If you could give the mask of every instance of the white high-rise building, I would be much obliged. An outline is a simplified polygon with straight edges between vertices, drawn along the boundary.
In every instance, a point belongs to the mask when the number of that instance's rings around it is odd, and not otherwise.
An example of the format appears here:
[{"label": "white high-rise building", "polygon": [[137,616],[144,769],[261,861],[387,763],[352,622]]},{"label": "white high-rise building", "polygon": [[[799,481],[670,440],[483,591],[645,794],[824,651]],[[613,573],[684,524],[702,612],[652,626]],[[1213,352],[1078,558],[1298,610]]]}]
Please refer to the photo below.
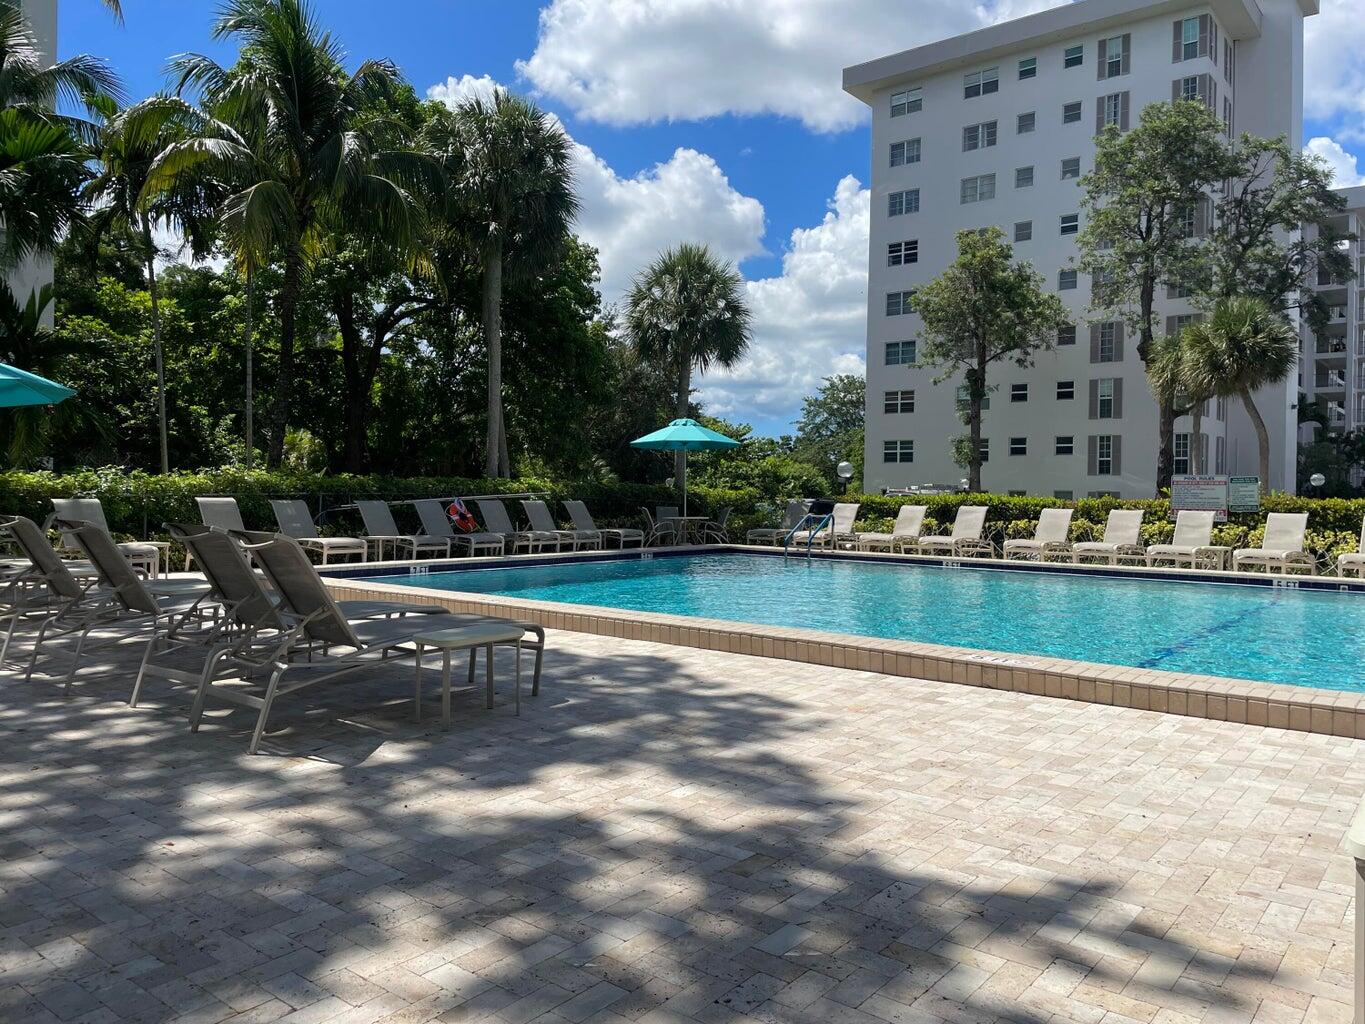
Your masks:
[{"label": "white high-rise building", "polygon": [[[1322,272],[1315,282],[1316,290],[1329,306],[1329,320],[1322,332],[1316,336],[1305,323],[1301,332],[1301,356],[1297,389],[1310,401],[1319,400],[1327,413],[1329,431],[1342,432],[1365,428],[1365,240],[1365,186],[1337,190],[1346,201],[1346,210],[1330,225],[1335,235],[1355,235],[1358,241],[1343,243],[1357,276],[1349,280],[1337,280]],[[1321,427],[1315,422],[1300,425],[1300,441],[1311,442]]]},{"label": "white high-rise building", "polygon": [[[1028,368],[992,363],[987,380],[994,388],[982,427],[987,449],[982,481],[987,490],[1078,498],[1089,495],[1150,496],[1157,476],[1157,412],[1132,335],[1121,323],[1100,323],[1090,309],[1090,280],[1075,271],[1081,194],[1077,181],[1091,168],[1096,130],[1108,122],[1128,127],[1146,104],[1184,96],[1206,101],[1234,131],[1302,139],[1303,20],[1318,11],[1318,0],[1220,0],[1199,4],[1169,0],[1082,0],[1054,9],[844,69],[844,88],[872,109],[872,203],[868,318],[866,483],[869,489],[958,481],[965,474],[952,458],[951,440],[967,432],[957,413],[958,380],[934,385],[935,369],[914,367],[919,319],[905,308],[910,291],[939,274],[956,257],[955,232],[996,224],[1062,297],[1078,324]],[[1213,403],[1196,440],[1186,417],[1176,421],[1176,471],[1189,472],[1192,445],[1206,446],[1205,471],[1255,475],[1259,469],[1255,434],[1239,403]],[[1257,397],[1271,435],[1271,488],[1294,491],[1297,433],[1295,377]],[[1195,312],[1188,301],[1164,292],[1157,298],[1161,326],[1172,327]]]}]

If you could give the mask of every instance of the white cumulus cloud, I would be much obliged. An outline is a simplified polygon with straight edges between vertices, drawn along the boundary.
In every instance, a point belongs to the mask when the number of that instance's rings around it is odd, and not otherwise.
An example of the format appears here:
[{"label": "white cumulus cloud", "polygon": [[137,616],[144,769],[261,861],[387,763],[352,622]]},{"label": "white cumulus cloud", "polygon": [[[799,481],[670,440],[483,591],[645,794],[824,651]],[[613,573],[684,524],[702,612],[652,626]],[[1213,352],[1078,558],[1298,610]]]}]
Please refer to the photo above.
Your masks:
[{"label": "white cumulus cloud", "polygon": [[863,121],[866,108],[841,91],[841,70],[845,66],[1069,2],[1063,0],[873,0],[554,0],[541,12],[538,45],[531,57],[518,63],[518,71],[540,93],[565,103],[578,115],[610,124],[696,119],[725,114],[776,114],[796,118],[817,132],[840,130]]},{"label": "white cumulus cloud", "polygon": [[[1305,20],[1305,71],[1304,98],[1305,114],[1310,118],[1325,120],[1341,117],[1358,119],[1365,111],[1365,62],[1360,57],[1365,51],[1365,18],[1361,17],[1360,0],[1323,0],[1320,13]],[[1365,132],[1356,130],[1355,141],[1365,138]]]},{"label": "white cumulus cloud", "polygon": [[1360,173],[1356,156],[1346,150],[1334,139],[1327,137],[1313,137],[1304,147],[1305,152],[1322,158],[1331,167],[1334,177],[1334,184],[1338,187],[1352,187],[1365,184],[1365,176]]},{"label": "white cumulus cloud", "polygon": [[458,78],[449,75],[445,82],[436,84],[427,89],[427,98],[454,107],[466,100],[475,97],[490,101],[500,84],[488,75],[477,77],[466,74]]}]

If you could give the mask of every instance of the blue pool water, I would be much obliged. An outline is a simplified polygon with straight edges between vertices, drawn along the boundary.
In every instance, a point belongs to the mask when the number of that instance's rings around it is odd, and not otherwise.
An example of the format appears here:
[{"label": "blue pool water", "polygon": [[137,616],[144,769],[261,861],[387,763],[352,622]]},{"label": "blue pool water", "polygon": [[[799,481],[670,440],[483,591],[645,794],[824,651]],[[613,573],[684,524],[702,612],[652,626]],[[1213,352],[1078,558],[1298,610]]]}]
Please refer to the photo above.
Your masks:
[{"label": "blue pool water", "polygon": [[1365,692],[1365,595],[1345,593],[1049,573],[885,564],[735,554],[731,553],[447,572],[384,578],[384,582],[512,597],[794,627],[964,647]]}]

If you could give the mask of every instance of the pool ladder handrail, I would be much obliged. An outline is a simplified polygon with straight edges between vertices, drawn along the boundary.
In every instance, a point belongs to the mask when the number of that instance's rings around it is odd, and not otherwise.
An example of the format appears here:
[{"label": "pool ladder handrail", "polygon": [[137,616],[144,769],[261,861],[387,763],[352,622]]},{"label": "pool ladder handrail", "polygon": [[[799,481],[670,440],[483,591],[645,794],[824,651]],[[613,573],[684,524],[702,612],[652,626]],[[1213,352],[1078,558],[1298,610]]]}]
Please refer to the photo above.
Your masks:
[{"label": "pool ladder handrail", "polygon": [[[832,531],[833,511],[820,515],[809,513],[804,514],[795,526],[787,534],[783,544],[785,558],[790,556],[790,545],[796,533],[807,528],[806,547],[806,556],[809,561],[811,557],[812,546],[816,537],[825,526],[829,525]],[[815,526],[809,526],[813,521]]]}]

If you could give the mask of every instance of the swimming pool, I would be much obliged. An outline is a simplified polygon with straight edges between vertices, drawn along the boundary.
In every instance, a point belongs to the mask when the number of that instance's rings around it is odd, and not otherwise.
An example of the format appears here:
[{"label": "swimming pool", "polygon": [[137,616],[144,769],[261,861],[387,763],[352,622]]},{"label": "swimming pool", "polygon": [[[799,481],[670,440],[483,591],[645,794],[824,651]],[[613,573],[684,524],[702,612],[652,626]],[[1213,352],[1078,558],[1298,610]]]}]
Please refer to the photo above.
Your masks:
[{"label": "swimming pool", "polygon": [[1365,692],[1365,595],[1331,591],[1141,579],[1114,575],[1029,571],[832,559],[810,560],[733,552],[644,559],[629,558],[379,577],[373,582],[825,631],[977,649],[1360,692]]}]

